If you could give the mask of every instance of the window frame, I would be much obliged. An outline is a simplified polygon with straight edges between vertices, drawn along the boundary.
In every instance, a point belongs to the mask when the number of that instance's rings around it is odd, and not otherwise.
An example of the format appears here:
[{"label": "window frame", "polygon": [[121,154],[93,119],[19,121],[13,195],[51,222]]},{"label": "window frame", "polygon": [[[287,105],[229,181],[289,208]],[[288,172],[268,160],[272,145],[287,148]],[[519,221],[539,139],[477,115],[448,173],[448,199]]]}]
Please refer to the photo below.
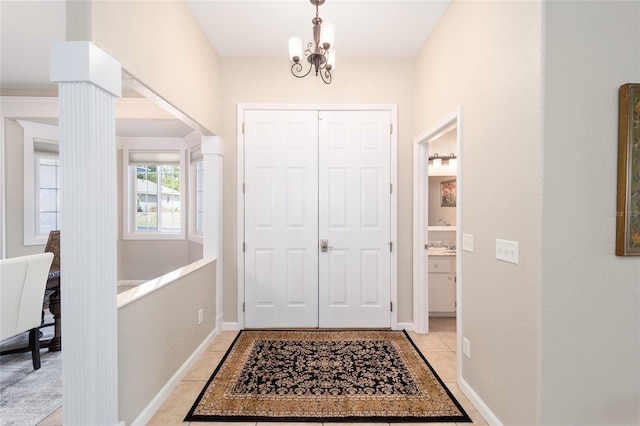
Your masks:
[{"label": "window frame", "polygon": [[55,141],[59,146],[59,134],[58,127],[53,125],[39,123],[23,120],[16,120],[23,129],[23,147],[24,151],[23,160],[24,189],[23,206],[23,215],[24,219],[23,228],[23,242],[24,246],[42,245],[46,244],[48,238],[48,234],[38,234],[39,225],[38,227],[39,214],[36,214],[36,209],[39,209],[39,201],[36,201],[38,179],[35,172],[39,171],[35,163],[38,158],[43,155],[36,152],[35,147],[36,140],[46,140]]},{"label": "window frame", "polygon": [[[201,149],[200,144],[189,151],[189,230],[188,239],[193,242],[203,244],[204,240],[204,232],[198,230],[198,193],[200,189],[204,196],[204,176],[199,180],[203,187],[199,189],[198,182],[198,167],[202,166],[204,170],[204,158],[200,150]],[[204,222],[204,199],[201,201],[203,217]]]},{"label": "window frame", "polygon": [[[186,206],[187,191],[185,162],[185,153],[184,138],[154,138],[142,137],[140,138],[119,138],[123,144],[122,155],[123,186],[122,193],[122,201],[123,205],[122,214],[122,240],[178,240],[185,239],[186,217],[188,213]],[[135,167],[131,167],[130,158],[130,152],[175,152],[179,152],[180,182],[180,231],[176,232],[156,231],[139,231],[135,230],[136,216],[136,192],[135,183],[137,177]]]}]

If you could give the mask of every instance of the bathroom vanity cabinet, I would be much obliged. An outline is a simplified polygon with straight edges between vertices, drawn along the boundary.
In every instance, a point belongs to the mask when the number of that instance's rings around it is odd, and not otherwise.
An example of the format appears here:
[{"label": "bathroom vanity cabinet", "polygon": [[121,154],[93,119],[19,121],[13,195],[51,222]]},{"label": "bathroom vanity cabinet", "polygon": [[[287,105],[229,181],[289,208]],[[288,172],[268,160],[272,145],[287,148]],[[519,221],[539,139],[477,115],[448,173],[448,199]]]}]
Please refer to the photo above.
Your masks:
[{"label": "bathroom vanity cabinet", "polygon": [[456,257],[447,255],[428,256],[428,263],[429,311],[430,315],[443,316],[455,316],[456,310],[456,273],[455,269],[456,261]]}]

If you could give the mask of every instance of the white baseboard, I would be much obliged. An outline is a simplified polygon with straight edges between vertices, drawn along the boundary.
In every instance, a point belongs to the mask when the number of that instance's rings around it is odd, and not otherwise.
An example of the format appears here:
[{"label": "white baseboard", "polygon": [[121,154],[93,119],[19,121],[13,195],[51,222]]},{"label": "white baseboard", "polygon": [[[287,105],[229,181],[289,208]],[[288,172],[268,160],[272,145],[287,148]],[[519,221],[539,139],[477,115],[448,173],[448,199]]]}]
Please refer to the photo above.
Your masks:
[{"label": "white baseboard", "polygon": [[399,322],[398,324],[397,322],[397,329],[400,330],[413,331],[414,327],[414,323],[413,322],[409,323],[403,323]]},{"label": "white baseboard", "polygon": [[224,329],[223,314],[219,314],[216,318],[215,323],[216,330],[218,331],[218,334]]},{"label": "white baseboard", "polygon": [[[235,322],[223,322],[222,325],[222,330],[225,331],[237,331],[241,330],[239,323]],[[398,323],[397,326],[397,330],[403,330],[412,331],[415,324],[411,323]]]},{"label": "white baseboard", "polygon": [[222,326],[222,330],[225,331],[237,331],[241,330],[241,329],[238,322],[223,322]]},{"label": "white baseboard", "polygon": [[218,330],[216,327],[189,357],[150,402],[141,412],[136,419],[132,421],[131,426],[141,425],[142,426],[147,424],[156,412],[166,400],[185,375],[211,343],[218,334]]},{"label": "white baseboard", "polygon": [[503,424],[499,419],[489,408],[479,396],[462,377],[458,377],[458,386],[469,400],[474,406],[479,413],[484,418],[488,425],[497,426],[502,426]]}]

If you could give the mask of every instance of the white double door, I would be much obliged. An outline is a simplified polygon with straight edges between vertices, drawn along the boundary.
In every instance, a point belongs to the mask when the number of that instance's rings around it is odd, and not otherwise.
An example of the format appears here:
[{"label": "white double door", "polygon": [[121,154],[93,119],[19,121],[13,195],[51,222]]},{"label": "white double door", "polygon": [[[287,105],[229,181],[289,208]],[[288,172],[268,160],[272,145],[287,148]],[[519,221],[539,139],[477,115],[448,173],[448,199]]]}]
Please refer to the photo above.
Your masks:
[{"label": "white double door", "polygon": [[390,111],[293,111],[247,110],[244,117],[245,129],[244,151],[245,165],[245,324],[246,328],[309,327],[333,328],[352,327],[390,327]]}]

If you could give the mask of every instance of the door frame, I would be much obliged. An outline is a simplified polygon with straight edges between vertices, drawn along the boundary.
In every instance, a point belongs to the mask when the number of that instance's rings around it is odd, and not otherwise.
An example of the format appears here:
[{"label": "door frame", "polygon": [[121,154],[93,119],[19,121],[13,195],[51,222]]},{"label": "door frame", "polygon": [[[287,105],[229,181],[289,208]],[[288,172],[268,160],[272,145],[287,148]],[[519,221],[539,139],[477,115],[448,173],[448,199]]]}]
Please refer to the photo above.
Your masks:
[{"label": "door frame", "polygon": [[[429,152],[429,143],[436,139],[453,128],[457,128],[457,148],[458,164],[456,173],[457,199],[462,200],[462,162],[461,107],[457,107],[433,125],[414,138],[413,199],[413,311],[414,331],[419,334],[427,334],[429,330],[428,286],[427,259],[425,252],[428,228],[428,162],[423,160],[428,158]],[[458,201],[456,215],[456,245],[457,249],[456,264],[456,310],[458,345],[458,359],[462,352],[460,348],[461,337],[462,299],[462,258],[461,253],[462,227],[462,203]]]},{"label": "door frame", "polygon": [[390,167],[392,188],[390,212],[391,220],[390,233],[396,249],[391,252],[390,279],[390,299],[394,308],[391,312],[391,328],[394,330],[398,329],[397,313],[397,246],[397,147],[397,104],[287,104],[237,103],[237,125],[236,129],[237,141],[237,229],[237,307],[238,329],[244,329],[245,321],[244,305],[245,295],[245,274],[243,244],[244,240],[244,221],[245,211],[243,191],[245,161],[244,156],[244,111],[249,110],[304,110],[359,111],[389,111],[392,126],[391,137]]}]

